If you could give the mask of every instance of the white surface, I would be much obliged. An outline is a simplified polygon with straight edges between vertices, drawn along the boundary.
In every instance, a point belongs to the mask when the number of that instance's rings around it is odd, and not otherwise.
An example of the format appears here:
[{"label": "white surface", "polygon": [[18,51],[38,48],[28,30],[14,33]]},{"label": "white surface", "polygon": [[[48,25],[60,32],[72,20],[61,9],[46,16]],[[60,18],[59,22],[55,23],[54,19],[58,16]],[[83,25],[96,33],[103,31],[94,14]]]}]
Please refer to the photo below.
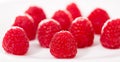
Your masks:
[{"label": "white surface", "polygon": [[30,7],[29,6],[33,5],[42,6],[46,13],[48,18],[50,18],[53,14],[56,11],[60,9],[65,9],[65,6],[69,4],[70,2],[74,1],[79,7],[84,17],[88,16],[91,11],[97,7],[103,8],[104,9],[110,14],[111,18],[116,18],[120,17],[120,7],[119,9],[120,4],[120,0],[58,0],[25,0],[0,0],[0,62],[28,62],[26,61],[33,62],[65,62],[97,62],[114,62],[112,61],[118,62],[116,61],[120,62],[120,49],[116,49],[112,50],[113,49],[107,49],[101,46],[99,42],[99,36],[97,36],[96,34],[94,43],[91,47],[87,48],[78,49],[78,52],[75,58],[71,59],[57,59],[52,56],[49,51],[49,49],[43,48],[39,46],[38,40],[31,41],[30,44],[30,48],[27,54],[23,56],[18,56],[9,54],[4,52],[4,51],[1,46],[2,46],[1,41],[2,43],[2,39],[6,31],[10,28],[14,21],[15,17],[21,14],[23,14],[26,9]]}]

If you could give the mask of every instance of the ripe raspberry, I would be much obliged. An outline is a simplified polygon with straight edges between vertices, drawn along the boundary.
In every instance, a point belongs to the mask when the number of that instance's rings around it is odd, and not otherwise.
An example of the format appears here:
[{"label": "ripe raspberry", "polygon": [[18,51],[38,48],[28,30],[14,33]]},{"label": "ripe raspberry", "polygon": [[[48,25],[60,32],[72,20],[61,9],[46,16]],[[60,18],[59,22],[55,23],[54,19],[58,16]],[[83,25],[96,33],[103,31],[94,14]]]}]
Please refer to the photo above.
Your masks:
[{"label": "ripe raspberry", "polygon": [[88,19],[92,22],[93,26],[94,29],[96,34],[100,34],[101,32],[102,27],[105,22],[110,18],[106,11],[100,8],[97,8],[92,12],[91,13],[88,17]]},{"label": "ripe raspberry", "polygon": [[69,27],[72,21],[72,17],[70,13],[67,11],[61,10],[57,10],[59,11],[56,11],[52,18],[59,22],[63,30],[67,30]]},{"label": "ripe raspberry", "polygon": [[75,42],[75,40],[72,34],[68,31],[61,31],[59,32],[58,32],[54,35],[50,44],[50,52],[54,57],[59,58],[72,58],[76,56],[77,50],[77,42]]},{"label": "ripe raspberry", "polygon": [[94,31],[91,23],[87,18],[79,17],[75,19],[72,23],[69,30],[74,36],[77,43],[78,48],[81,48],[92,45],[93,43],[94,35]]},{"label": "ripe raspberry", "polygon": [[78,17],[82,16],[80,10],[79,9],[75,3],[73,3],[69,4],[66,8],[71,14],[73,19],[74,19]]},{"label": "ripe raspberry", "polygon": [[109,20],[105,23],[103,28],[101,34],[100,40],[102,45],[103,46],[107,48],[113,49],[120,48],[120,19],[112,19],[114,20]]},{"label": "ripe raspberry", "polygon": [[29,45],[29,40],[25,33],[25,32],[22,28],[18,27],[12,27],[11,29],[7,31],[3,39],[2,46],[6,52],[16,55],[23,55],[28,51]]},{"label": "ripe raspberry", "polygon": [[60,25],[56,20],[50,19],[44,19],[46,20],[42,20],[39,25],[38,30],[38,38],[39,42],[42,47],[47,47],[48,49],[51,39],[55,33],[61,30],[61,26]]},{"label": "ripe raspberry", "polygon": [[29,39],[30,40],[34,39],[36,34],[35,31],[34,22],[26,16],[17,16],[13,25],[14,26],[18,26],[24,29]]},{"label": "ripe raspberry", "polygon": [[41,20],[46,19],[46,16],[43,9],[40,7],[34,6],[32,6],[28,8],[25,13],[31,16],[34,20],[35,27],[37,30],[38,25]]}]

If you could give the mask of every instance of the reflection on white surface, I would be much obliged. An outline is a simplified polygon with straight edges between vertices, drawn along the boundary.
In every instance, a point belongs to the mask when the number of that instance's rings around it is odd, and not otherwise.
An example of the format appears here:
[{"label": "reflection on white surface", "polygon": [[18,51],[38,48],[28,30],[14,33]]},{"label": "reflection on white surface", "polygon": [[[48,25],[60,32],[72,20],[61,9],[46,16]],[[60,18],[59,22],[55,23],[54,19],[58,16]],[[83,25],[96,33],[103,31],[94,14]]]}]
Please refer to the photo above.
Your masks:
[{"label": "reflection on white surface", "polygon": [[[88,16],[91,11],[97,7],[103,8],[104,9],[108,12],[111,17],[111,18],[115,18],[120,17],[120,10],[118,6],[120,6],[120,0],[88,0],[23,0],[12,0],[10,1],[6,0],[1,0],[0,3],[0,41],[0,62],[18,62],[27,62],[27,61],[31,62],[36,61],[36,62],[40,61],[52,62],[64,62],[64,60],[71,62],[72,61],[78,62],[82,61],[87,62],[87,61],[91,62],[107,62],[120,61],[120,49],[114,49],[116,50],[108,49],[107,49],[101,46],[99,40],[99,36],[96,35],[95,40],[95,42],[92,47],[86,48],[78,49],[78,52],[76,57],[72,59],[67,59],[59,60],[61,59],[56,59],[50,54],[49,49],[43,48],[39,46],[38,40],[34,40],[33,42],[30,42],[30,48],[28,52],[25,56],[17,56],[5,53],[2,48],[1,45],[2,47],[1,41],[2,43],[2,39],[6,31],[10,28],[13,23],[16,16],[23,14],[26,9],[30,7],[28,6],[34,5],[41,6],[45,11],[48,18],[50,18],[53,14],[56,11],[60,9],[65,9],[66,5],[70,3],[70,2],[74,2],[78,5],[80,10],[81,10],[83,16],[86,17]],[[2,2],[4,1],[4,3]]]}]

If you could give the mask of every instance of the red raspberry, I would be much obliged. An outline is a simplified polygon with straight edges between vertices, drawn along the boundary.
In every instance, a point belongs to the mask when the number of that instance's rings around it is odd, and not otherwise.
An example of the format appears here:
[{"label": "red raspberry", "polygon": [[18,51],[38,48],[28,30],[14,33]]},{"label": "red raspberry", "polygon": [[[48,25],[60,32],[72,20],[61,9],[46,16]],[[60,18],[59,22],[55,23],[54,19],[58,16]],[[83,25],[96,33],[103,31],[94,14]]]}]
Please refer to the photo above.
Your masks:
[{"label": "red raspberry", "polygon": [[110,20],[105,23],[103,28],[101,34],[100,40],[102,45],[103,46],[107,48],[113,49],[120,48],[120,19],[112,19],[114,20]]},{"label": "red raspberry", "polygon": [[58,21],[60,24],[63,30],[67,30],[69,27],[71,23],[72,19],[72,18],[71,14],[67,11],[61,10],[57,10],[59,11],[56,11],[52,18]]},{"label": "red raspberry", "polygon": [[66,8],[71,14],[73,19],[74,19],[78,17],[82,16],[80,10],[79,9],[75,3],[73,3],[69,4]]},{"label": "red raspberry", "polygon": [[78,48],[81,48],[92,45],[93,43],[94,35],[94,31],[91,23],[87,18],[79,17],[75,19],[72,23],[69,30],[74,36],[77,43]]},{"label": "red raspberry", "polygon": [[75,40],[72,34],[68,31],[62,31],[58,32],[54,35],[50,44],[50,53],[57,58],[72,58],[76,56],[77,50],[77,42],[75,42]]},{"label": "red raspberry", "polygon": [[7,31],[3,39],[2,45],[5,51],[12,54],[17,55],[23,55],[28,51],[29,45],[29,40],[25,33],[25,32],[22,28],[18,27],[12,27],[11,29]]},{"label": "red raspberry", "polygon": [[26,16],[17,16],[13,25],[14,26],[18,26],[24,29],[30,41],[31,40],[35,38],[35,33],[36,35],[35,31],[34,22]]},{"label": "red raspberry", "polygon": [[91,13],[88,17],[91,22],[92,22],[93,26],[94,29],[96,34],[100,34],[101,32],[102,27],[105,22],[110,18],[106,11],[100,8],[97,8],[92,12]]},{"label": "red raspberry", "polygon": [[32,6],[28,8],[25,13],[31,16],[34,20],[35,27],[37,30],[38,25],[41,20],[46,19],[46,16],[43,9],[40,7],[34,6]]},{"label": "red raspberry", "polygon": [[47,47],[48,49],[51,39],[55,33],[61,30],[61,26],[60,25],[56,20],[50,19],[44,19],[46,20],[42,20],[39,25],[38,30],[38,38],[39,42],[42,47]]}]

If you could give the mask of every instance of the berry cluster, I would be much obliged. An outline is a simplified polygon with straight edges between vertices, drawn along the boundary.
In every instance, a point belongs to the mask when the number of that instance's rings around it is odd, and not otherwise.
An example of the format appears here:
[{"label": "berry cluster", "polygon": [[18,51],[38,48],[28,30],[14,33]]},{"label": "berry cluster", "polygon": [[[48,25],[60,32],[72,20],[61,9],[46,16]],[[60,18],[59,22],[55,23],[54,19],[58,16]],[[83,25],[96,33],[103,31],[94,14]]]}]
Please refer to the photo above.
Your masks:
[{"label": "berry cluster", "polygon": [[[92,11],[88,17],[83,17],[78,7],[75,3],[72,3],[68,5],[65,10],[59,10],[55,12],[51,18],[52,19],[47,19],[43,9],[41,7],[33,6],[29,7],[25,12],[25,15],[23,16],[17,16],[14,23],[13,22],[12,28],[7,31],[3,39],[2,45],[5,51],[16,55],[23,55],[28,51],[29,45],[29,41],[35,39],[37,33],[38,36],[37,36],[40,46],[46,48],[50,48],[50,54],[57,58],[72,58],[76,56],[77,52],[77,48],[82,48],[91,46],[94,42],[94,33],[100,35],[100,41],[103,46],[107,48],[113,48],[111,49],[120,48],[120,19],[110,19],[110,18],[106,11],[100,8],[97,8],[93,11]],[[108,20],[109,19],[111,20]]]}]

